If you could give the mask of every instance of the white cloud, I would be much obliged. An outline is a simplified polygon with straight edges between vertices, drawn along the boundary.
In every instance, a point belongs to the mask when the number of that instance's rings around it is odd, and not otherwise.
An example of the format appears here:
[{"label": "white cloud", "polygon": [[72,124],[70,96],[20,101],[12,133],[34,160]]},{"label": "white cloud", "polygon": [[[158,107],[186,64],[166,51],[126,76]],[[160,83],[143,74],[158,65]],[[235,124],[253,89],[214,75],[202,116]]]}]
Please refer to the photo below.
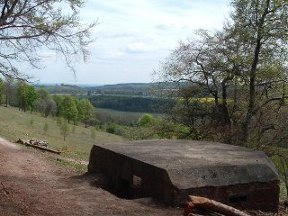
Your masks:
[{"label": "white cloud", "polygon": [[137,42],[135,43],[129,44],[127,48],[126,47],[126,51],[136,53],[141,52],[145,52],[154,51],[155,49],[156,48],[152,46],[141,42]]},{"label": "white cloud", "polygon": [[[228,6],[229,0],[164,0],[111,0],[107,1],[97,0],[88,0],[85,8],[82,9],[81,16],[86,23],[95,21],[99,18],[100,25],[96,26],[92,33],[97,38],[96,42],[91,45],[90,49],[92,54],[88,65],[77,63],[77,80],[82,82],[97,83],[107,83],[118,82],[133,81],[138,82],[151,80],[150,75],[162,59],[169,55],[170,51],[177,45],[178,41],[191,37],[195,30],[201,28],[213,30],[215,28],[220,28],[224,20],[228,15]],[[65,78],[70,79],[67,74],[70,74],[68,68],[63,67],[63,65],[55,66],[55,61],[50,61],[50,70],[48,63],[46,71],[39,74],[40,79],[51,79],[51,81],[56,78],[55,82],[65,82]],[[53,59],[53,54],[48,52],[43,54],[46,63],[49,58]],[[55,76],[55,73],[62,73],[64,76]],[[58,80],[60,77],[64,80]]]}]

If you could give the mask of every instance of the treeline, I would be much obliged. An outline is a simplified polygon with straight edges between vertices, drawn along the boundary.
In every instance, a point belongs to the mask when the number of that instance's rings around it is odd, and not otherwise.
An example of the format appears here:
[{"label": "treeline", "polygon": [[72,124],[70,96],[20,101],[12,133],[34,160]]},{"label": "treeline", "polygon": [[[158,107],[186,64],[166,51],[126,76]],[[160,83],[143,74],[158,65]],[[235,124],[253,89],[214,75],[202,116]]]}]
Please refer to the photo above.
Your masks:
[{"label": "treeline", "polygon": [[88,91],[88,95],[100,95],[98,94],[105,95],[120,95],[125,96],[123,95],[130,96],[147,96],[151,95],[151,89],[153,89],[154,84],[150,83],[127,83],[125,84],[118,84],[110,85],[96,86],[84,87],[85,90]]},{"label": "treeline", "polygon": [[[178,91],[181,87],[182,88],[189,86],[192,86],[187,82],[181,82],[177,83],[168,81],[168,82],[143,83],[130,83],[120,84],[108,85],[98,86],[82,87],[83,90],[87,91],[88,96],[110,95],[111,96],[125,96],[146,97],[169,97],[173,95],[176,96],[174,91]],[[210,95],[204,88],[200,88],[201,92],[202,91],[200,96],[203,97]],[[194,84],[193,88],[198,88],[198,86]],[[46,88],[50,88],[49,86],[45,87]]]},{"label": "treeline", "polygon": [[110,109],[118,110],[121,111],[138,112],[159,113],[166,113],[167,109],[169,109],[175,105],[176,101],[173,99],[158,98],[142,97],[117,96],[107,95],[95,95],[93,96],[89,96],[88,98],[95,107]]},{"label": "treeline", "polygon": [[94,106],[90,102],[88,99],[77,99],[76,97],[68,95],[53,95],[49,94],[47,90],[43,89],[37,89],[33,86],[24,81],[6,80],[7,81],[0,80],[0,102],[5,104],[5,106],[10,106],[19,107],[19,110],[24,111],[37,112],[41,113],[44,117],[53,116],[61,117],[72,123],[83,122],[87,126],[91,121],[95,120],[96,115]]},{"label": "treeline", "polygon": [[86,90],[78,86],[74,85],[65,84],[61,83],[63,84],[40,85],[35,85],[35,88],[38,89],[43,89],[47,90],[50,94],[61,94],[78,95],[84,95],[86,92]]}]

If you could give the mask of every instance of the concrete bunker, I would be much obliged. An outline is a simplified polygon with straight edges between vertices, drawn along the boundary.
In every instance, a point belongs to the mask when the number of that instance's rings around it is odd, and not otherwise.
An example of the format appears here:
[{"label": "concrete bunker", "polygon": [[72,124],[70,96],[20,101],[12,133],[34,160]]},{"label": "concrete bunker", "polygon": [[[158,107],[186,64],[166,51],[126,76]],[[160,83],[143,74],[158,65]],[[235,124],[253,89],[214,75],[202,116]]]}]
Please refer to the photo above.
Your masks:
[{"label": "concrete bunker", "polygon": [[193,195],[204,196],[227,204],[242,209],[256,209],[264,211],[277,211],[279,202],[279,178],[276,169],[273,164],[263,152],[259,151],[254,151],[246,148],[211,142],[172,140],[149,140],[125,143],[94,145],[91,151],[88,169],[88,173],[100,173],[105,175],[109,179],[110,187],[118,196],[130,199],[148,197],[152,197],[167,204],[175,206],[181,206],[186,203],[187,195]]}]

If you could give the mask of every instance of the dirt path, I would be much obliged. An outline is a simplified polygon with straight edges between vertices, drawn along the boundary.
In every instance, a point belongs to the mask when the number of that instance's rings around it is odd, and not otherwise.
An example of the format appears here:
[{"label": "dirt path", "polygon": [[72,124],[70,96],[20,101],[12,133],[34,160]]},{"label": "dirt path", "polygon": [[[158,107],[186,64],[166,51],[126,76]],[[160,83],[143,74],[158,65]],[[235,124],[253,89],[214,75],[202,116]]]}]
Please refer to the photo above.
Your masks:
[{"label": "dirt path", "polygon": [[122,200],[107,192],[99,188],[91,186],[92,177],[79,176],[75,173],[62,167],[55,165],[47,159],[45,155],[38,151],[32,151],[28,150],[24,147],[14,144],[0,138],[0,215],[10,216],[19,215],[27,215],[31,216],[36,215],[66,215],[124,215],[154,215],[160,216],[181,215],[182,211],[179,209],[165,208],[150,204],[145,204],[130,200]]}]

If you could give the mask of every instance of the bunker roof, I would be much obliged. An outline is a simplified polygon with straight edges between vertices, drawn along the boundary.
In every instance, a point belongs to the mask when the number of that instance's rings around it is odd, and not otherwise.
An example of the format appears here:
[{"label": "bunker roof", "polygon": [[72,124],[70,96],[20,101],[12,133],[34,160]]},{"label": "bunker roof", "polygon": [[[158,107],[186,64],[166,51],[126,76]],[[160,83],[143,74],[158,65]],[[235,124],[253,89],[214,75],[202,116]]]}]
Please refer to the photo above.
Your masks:
[{"label": "bunker roof", "polygon": [[264,153],[260,151],[256,151],[246,148],[219,143],[212,142],[198,141],[168,140],[150,140],[146,141],[141,141],[125,143],[109,144],[95,145],[97,146],[159,168],[166,171],[173,185],[180,189],[185,189],[198,187],[215,186],[222,186],[248,183],[255,182],[266,182],[279,180],[278,174],[274,165]]}]

